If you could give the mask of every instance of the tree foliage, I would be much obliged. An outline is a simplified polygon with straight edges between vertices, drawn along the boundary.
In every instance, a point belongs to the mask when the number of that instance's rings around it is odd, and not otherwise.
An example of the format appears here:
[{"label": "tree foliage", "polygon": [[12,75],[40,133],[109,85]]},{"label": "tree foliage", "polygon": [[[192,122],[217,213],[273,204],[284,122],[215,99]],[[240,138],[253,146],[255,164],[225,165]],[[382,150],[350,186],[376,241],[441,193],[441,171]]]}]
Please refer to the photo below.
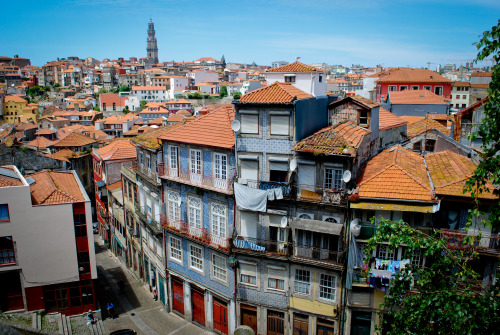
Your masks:
[{"label": "tree foliage", "polygon": [[[492,80],[489,85],[488,94],[488,99],[484,107],[484,118],[481,125],[479,125],[476,132],[471,135],[472,140],[478,138],[482,139],[482,148],[483,152],[480,155],[482,159],[473,175],[468,181],[464,190],[471,192],[477,204],[478,204],[477,196],[485,190],[486,183],[490,181],[494,185],[500,185],[500,53],[500,19],[497,25],[493,27],[490,31],[485,31],[480,38],[479,42],[475,43],[478,50],[477,61],[483,60],[489,57],[493,58],[496,64],[492,69]],[[489,207],[489,219],[491,223],[496,229],[500,228],[500,201],[496,201]],[[500,196],[500,188],[493,191],[496,195]],[[473,214],[479,215],[478,208]]]},{"label": "tree foliage", "polygon": [[228,95],[227,87],[225,85],[220,88],[219,97],[222,98],[227,97]]},{"label": "tree foliage", "polygon": [[366,262],[370,264],[373,250],[381,243],[388,243],[393,250],[401,246],[406,247],[406,259],[415,251],[420,251],[426,259],[426,263],[423,267],[410,264],[400,271],[391,282],[389,292],[386,296],[383,306],[383,327],[378,327],[379,334],[384,329],[384,334],[398,335],[417,334],[494,334],[500,332],[500,302],[498,285],[490,286],[485,285],[470,265],[479,257],[474,247],[478,238],[470,235],[463,240],[463,247],[458,250],[448,250],[446,240],[427,235],[420,231],[412,228],[402,221],[393,221],[381,219],[378,230],[368,242],[364,252],[367,257]]},{"label": "tree foliage", "polygon": [[235,100],[239,100],[241,97],[241,93],[239,92],[233,92],[232,95]]},{"label": "tree foliage", "polygon": [[145,100],[141,100],[140,103],[140,110],[143,110],[147,104],[147,101]]}]

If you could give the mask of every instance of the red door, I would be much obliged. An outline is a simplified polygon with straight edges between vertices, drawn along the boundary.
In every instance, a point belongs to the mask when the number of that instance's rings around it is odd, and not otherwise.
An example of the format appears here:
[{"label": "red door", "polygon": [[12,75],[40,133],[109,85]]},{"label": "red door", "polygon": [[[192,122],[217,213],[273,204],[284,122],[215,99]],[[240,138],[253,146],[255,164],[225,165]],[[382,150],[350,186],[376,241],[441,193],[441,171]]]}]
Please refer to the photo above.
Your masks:
[{"label": "red door", "polygon": [[219,332],[223,334],[228,334],[228,322],[227,305],[214,299],[213,302],[214,325],[214,329]]},{"label": "red door", "polygon": [[173,300],[173,306],[174,310],[182,314],[184,314],[184,299],[183,286],[183,282],[176,279],[172,279]]},{"label": "red door", "polygon": [[201,324],[201,325],[205,325],[205,319],[204,298],[204,293],[197,290],[192,289],[192,303],[193,317],[193,321],[195,321]]}]

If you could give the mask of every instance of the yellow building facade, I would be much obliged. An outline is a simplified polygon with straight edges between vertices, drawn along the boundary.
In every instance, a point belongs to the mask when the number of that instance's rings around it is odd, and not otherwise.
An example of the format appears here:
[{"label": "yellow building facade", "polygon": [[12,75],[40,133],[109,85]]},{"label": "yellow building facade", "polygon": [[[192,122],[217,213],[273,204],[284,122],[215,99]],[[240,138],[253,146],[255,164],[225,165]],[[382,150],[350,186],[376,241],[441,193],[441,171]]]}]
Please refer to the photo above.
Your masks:
[{"label": "yellow building facade", "polygon": [[18,96],[5,96],[3,105],[4,117],[4,121],[11,123],[17,123],[24,122],[29,119],[32,119],[36,124],[38,117],[39,112],[37,104],[30,104],[24,99]]}]

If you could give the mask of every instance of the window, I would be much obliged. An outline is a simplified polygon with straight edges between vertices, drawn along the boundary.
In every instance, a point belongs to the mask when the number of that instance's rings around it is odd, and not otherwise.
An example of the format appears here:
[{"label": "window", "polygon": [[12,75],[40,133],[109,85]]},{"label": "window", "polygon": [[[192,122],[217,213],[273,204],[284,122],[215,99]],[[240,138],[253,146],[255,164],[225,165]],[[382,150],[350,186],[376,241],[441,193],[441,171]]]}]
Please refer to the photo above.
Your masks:
[{"label": "window", "polygon": [[419,88],[419,86],[417,85],[412,85],[411,88],[413,90],[418,90]]},{"label": "window", "polygon": [[0,222],[8,221],[10,220],[9,209],[8,204],[0,204]]},{"label": "window", "polygon": [[462,99],[466,99],[466,95],[462,95]]},{"label": "window", "polygon": [[85,214],[74,214],[73,217],[74,218],[75,234],[76,237],[86,237],[87,235],[87,231]]},{"label": "window", "polygon": [[257,264],[248,262],[240,261],[240,279],[241,283],[242,283],[255,286],[257,285],[256,277],[257,269]]},{"label": "window", "polygon": [[285,275],[285,267],[268,266],[268,288],[271,289],[280,290],[284,290],[285,280],[284,281]]},{"label": "window", "polygon": [[90,273],[90,263],[89,254],[86,250],[85,252],[79,252],[77,253],[78,265],[80,274],[89,273]]},{"label": "window", "polygon": [[378,254],[378,258],[385,260],[394,260],[395,258],[395,250],[391,250],[390,251],[389,246],[384,245],[380,245],[379,247]]},{"label": "window", "polygon": [[220,280],[224,282],[226,282],[227,278],[227,268],[226,266],[227,262],[225,258],[219,255],[213,254],[212,255],[212,273],[214,277],[215,278]]},{"label": "window", "polygon": [[15,264],[16,263],[15,256],[14,245],[13,240],[11,236],[6,236],[8,237],[0,237],[0,266],[11,264]]},{"label": "window", "polygon": [[287,82],[294,83],[296,80],[296,76],[294,75],[285,75],[285,82]]},{"label": "window", "polygon": [[319,75],[319,82],[322,82],[322,75]]},{"label": "window", "polygon": [[178,147],[176,146],[169,146],[168,149],[168,163],[170,168],[173,169],[178,169]]},{"label": "window", "polygon": [[168,216],[170,220],[180,220],[180,195],[178,192],[172,191],[168,191]]},{"label": "window", "polygon": [[431,86],[423,86],[423,89],[426,90],[427,90],[431,91]]},{"label": "window", "polygon": [[425,151],[430,152],[434,152],[436,142],[437,141],[432,139],[429,139],[425,140]]},{"label": "window", "polygon": [[147,155],[146,158],[147,163],[147,167],[148,171],[151,171],[151,159],[150,155]]},{"label": "window", "polygon": [[226,227],[227,207],[223,205],[219,204],[212,204],[211,212],[212,223],[211,228],[212,226],[212,233],[219,236],[224,237],[226,237]]},{"label": "window", "polygon": [[227,155],[223,154],[215,153],[214,156],[214,174],[216,179],[225,180],[227,179]]},{"label": "window", "polygon": [[143,166],[144,164],[144,157],[143,152],[140,152],[139,155],[140,161],[140,165]]},{"label": "window", "polygon": [[189,266],[197,270],[203,271],[203,249],[194,245],[190,245],[190,259]]},{"label": "window", "polygon": [[389,91],[397,91],[397,86],[390,86],[388,87]]},{"label": "window", "polygon": [[410,255],[411,264],[415,266],[421,266],[422,264],[423,256],[421,250],[414,250]]},{"label": "window", "polygon": [[466,104],[462,104],[462,108],[466,108]]},{"label": "window", "polygon": [[270,134],[273,135],[289,135],[289,120],[290,118],[287,114],[286,116],[280,115],[271,115],[270,120],[271,125],[270,126]]},{"label": "window", "polygon": [[320,290],[320,298],[331,300],[335,300],[336,296],[336,277],[331,275],[324,274],[320,274],[320,282],[319,286]]},{"label": "window", "polygon": [[413,151],[417,152],[421,152],[421,146],[422,142],[420,141],[413,143]]},{"label": "window", "polygon": [[362,125],[368,125],[368,111],[360,111],[359,114],[359,124]]},{"label": "window", "polygon": [[188,221],[189,225],[197,228],[201,228],[202,226],[202,221],[201,223],[202,218],[201,205],[201,199],[192,196],[188,196]]},{"label": "window", "polygon": [[298,293],[309,294],[310,294],[310,271],[306,270],[296,269],[295,272],[294,287],[294,291]]},{"label": "window", "polygon": [[456,95],[456,99],[460,99],[460,95]]},{"label": "window", "polygon": [[342,170],[340,169],[329,168],[325,168],[325,172],[324,189],[337,190],[343,189],[342,188]]},{"label": "window", "polygon": [[408,89],[408,86],[406,85],[401,85],[400,87],[400,91],[403,91]]},{"label": "window", "polygon": [[241,114],[241,133],[244,134],[258,134],[259,132],[259,115],[257,114]]},{"label": "window", "polygon": [[443,87],[439,86],[436,86],[434,90],[434,93],[438,95],[442,95],[443,93]]},{"label": "window", "polygon": [[170,257],[175,260],[181,261],[182,262],[182,243],[180,239],[170,236]]},{"label": "window", "polygon": [[191,149],[190,152],[190,173],[193,174],[201,175],[201,151],[199,150]]}]

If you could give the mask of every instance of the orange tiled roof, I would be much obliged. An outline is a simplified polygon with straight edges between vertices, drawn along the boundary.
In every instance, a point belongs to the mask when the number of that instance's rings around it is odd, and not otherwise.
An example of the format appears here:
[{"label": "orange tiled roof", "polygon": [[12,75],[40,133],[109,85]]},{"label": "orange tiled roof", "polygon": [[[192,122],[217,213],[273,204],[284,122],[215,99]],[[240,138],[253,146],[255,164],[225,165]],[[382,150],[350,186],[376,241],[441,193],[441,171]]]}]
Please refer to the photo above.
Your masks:
[{"label": "orange tiled roof", "polygon": [[392,113],[385,109],[381,107],[379,109],[379,130],[385,130],[393,128],[402,126],[408,124],[408,121],[405,120]]},{"label": "orange tiled roof", "polygon": [[290,103],[295,100],[311,98],[313,97],[311,95],[299,89],[288,83],[275,82],[269,86],[263,87],[250,92],[244,95],[239,99],[239,103]]},{"label": "orange tiled roof", "polygon": [[130,140],[142,146],[144,146],[150,149],[154,149],[155,150],[161,148],[161,143],[159,137],[164,135],[173,130],[184,124],[185,123],[179,123],[170,125],[166,127],[161,128],[157,128],[148,127],[148,131],[145,132]]},{"label": "orange tiled roof", "polygon": [[[435,191],[437,195],[444,195],[464,197],[471,197],[470,192],[464,193],[463,191],[465,183],[472,175],[476,168],[476,166],[471,159],[448,150],[443,152],[431,153],[425,156],[430,175],[434,185]],[[478,194],[478,198],[494,199],[498,199],[498,196],[494,196],[492,192],[495,188],[490,182],[485,186],[491,191]]]},{"label": "orange tiled roof", "polygon": [[170,116],[167,120],[167,122],[179,122],[185,119],[190,116],[186,116],[182,113],[175,113],[174,115]]},{"label": "orange tiled roof", "polygon": [[452,86],[455,87],[470,87],[470,82],[458,81],[456,81],[452,83]]},{"label": "orange tiled roof", "polygon": [[324,72],[323,70],[304,64],[300,62],[297,61],[295,62],[278,67],[270,68],[265,71],[267,72]]},{"label": "orange tiled roof", "polygon": [[380,104],[371,100],[358,95],[353,95],[355,96],[350,96],[346,97],[343,99],[331,102],[328,106],[337,106],[341,105],[346,102],[350,101],[354,101],[354,103],[357,103],[362,105],[366,108],[370,109],[375,108],[380,106]]},{"label": "orange tiled roof", "polygon": [[51,171],[53,172],[43,171],[28,176],[26,177],[31,177],[36,181],[30,187],[33,204],[39,205],[67,203],[85,201],[85,198],[81,191],[78,183],[73,173],[69,171]]},{"label": "orange tiled roof", "polygon": [[378,77],[378,82],[397,83],[395,82],[408,83],[451,83],[451,80],[444,77],[436,72],[430,70],[424,69],[402,68],[393,68],[388,70],[377,73],[369,77]]},{"label": "orange tiled roof", "polygon": [[5,96],[4,98],[4,102],[23,102],[27,103],[27,100],[24,99],[18,96]]},{"label": "orange tiled roof", "polygon": [[[11,173],[16,171],[12,168],[8,166],[0,166],[0,187],[19,186],[20,186],[24,185],[21,180],[22,179],[11,177]],[[5,171],[1,170],[5,170],[6,174],[1,173]]]},{"label": "orange tiled roof", "polygon": [[470,75],[473,77],[490,77],[492,76],[492,72],[491,71],[489,72],[474,72]]},{"label": "orange tiled roof", "polygon": [[232,107],[224,106],[217,109],[212,112],[197,118],[195,120],[185,124],[159,137],[162,140],[193,144],[230,149],[234,147],[234,133],[230,125],[233,119],[233,114]]},{"label": "orange tiled roof", "polygon": [[435,105],[439,104],[446,105],[450,104],[442,97],[428,90],[405,90],[403,91],[389,91],[389,96],[391,104],[414,104]]},{"label": "orange tiled roof", "polygon": [[166,90],[166,86],[133,86],[132,89],[132,91],[136,91],[153,90],[160,90],[164,91]]},{"label": "orange tiled roof", "polygon": [[40,136],[28,143],[26,144],[29,146],[38,147],[36,148],[44,149],[48,147],[53,146],[57,142],[55,141],[49,140],[46,138],[42,136]]},{"label": "orange tiled roof", "polygon": [[110,160],[119,160],[136,159],[136,149],[135,145],[131,143],[128,139],[116,139],[105,146],[95,151],[100,158],[105,161]]},{"label": "orange tiled roof", "polygon": [[370,133],[370,131],[360,127],[349,121],[347,121],[334,126],[330,126],[323,129],[295,144],[292,150],[296,151],[312,153],[316,155],[320,154],[327,155],[341,155],[356,156],[356,152],[364,136]]},{"label": "orange tiled roof", "polygon": [[69,149],[62,149],[64,150],[60,150],[52,154],[48,154],[44,156],[46,157],[61,161],[70,162],[69,157],[77,157],[77,153]]},{"label": "orange tiled roof", "polygon": [[120,181],[113,183],[105,187],[109,190],[112,191],[116,189],[122,188],[122,182],[120,179]]},{"label": "orange tiled roof", "polygon": [[54,144],[54,147],[78,147],[92,144],[96,143],[96,141],[87,136],[84,135],[76,132],[72,132],[63,138],[58,141]]},{"label": "orange tiled roof", "polygon": [[412,138],[421,134],[431,129],[435,129],[439,131],[448,136],[450,136],[450,130],[437,121],[434,120],[428,117],[426,117],[414,122],[410,122],[407,126],[407,133],[408,137]]},{"label": "orange tiled roof", "polygon": [[96,121],[96,123],[113,124],[121,124],[124,122],[128,122],[133,120],[137,118],[137,114],[133,113],[129,113],[125,115],[112,115],[106,118]]},{"label": "orange tiled roof", "polygon": [[29,123],[21,123],[16,125],[16,130],[22,131],[25,130],[38,128],[36,124],[31,123],[27,122]]},{"label": "orange tiled roof", "polygon": [[357,184],[359,188],[358,194],[362,198],[399,199],[406,200],[429,201],[435,201],[435,196],[432,189],[423,157],[418,154],[411,151],[400,146],[395,146],[383,151],[369,161],[364,167],[358,179]]},{"label": "orange tiled roof", "polygon": [[35,135],[48,135],[55,134],[55,131],[51,129],[45,128],[43,129],[42,129],[35,133]]},{"label": "orange tiled roof", "polygon": [[121,97],[116,94],[100,94],[99,99],[101,104],[105,103],[107,107],[111,107],[114,102],[117,107],[125,106],[126,101],[128,100],[128,96]]}]

